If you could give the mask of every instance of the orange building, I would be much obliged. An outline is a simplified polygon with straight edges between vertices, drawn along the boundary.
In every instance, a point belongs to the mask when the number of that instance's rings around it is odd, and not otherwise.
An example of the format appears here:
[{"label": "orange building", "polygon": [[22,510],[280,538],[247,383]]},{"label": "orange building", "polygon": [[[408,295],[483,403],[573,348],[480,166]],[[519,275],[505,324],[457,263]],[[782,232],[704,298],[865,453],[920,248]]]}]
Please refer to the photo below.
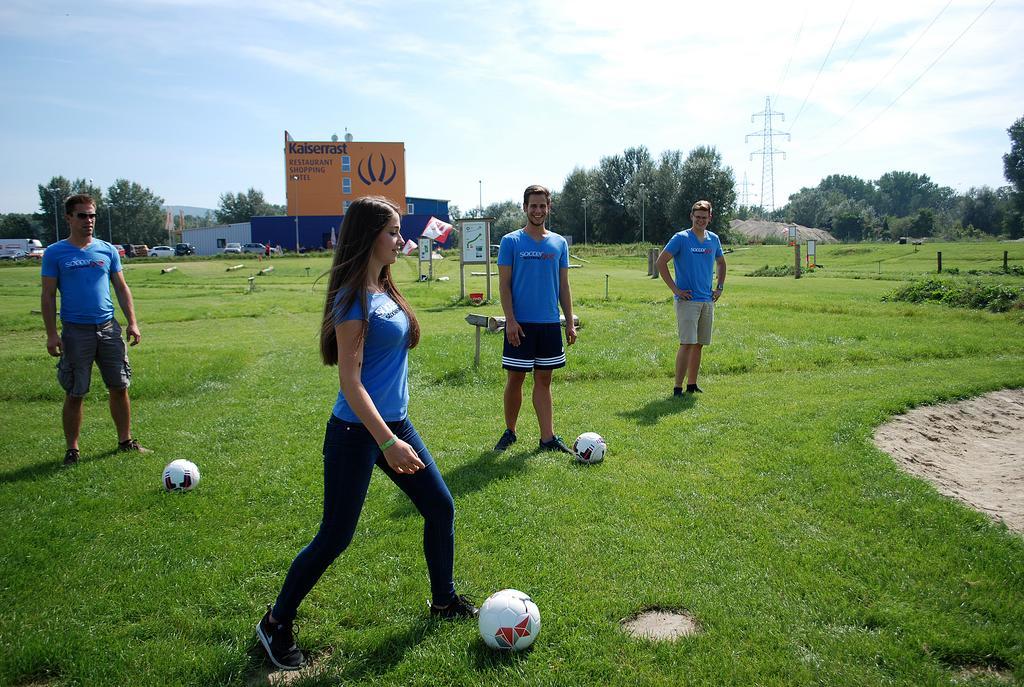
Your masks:
[{"label": "orange building", "polygon": [[384,196],[405,212],[407,207],[404,142],[355,142],[351,140],[308,142],[294,141],[286,130],[285,135],[285,161],[287,210],[288,216],[336,216],[345,212],[350,202],[364,195]]}]

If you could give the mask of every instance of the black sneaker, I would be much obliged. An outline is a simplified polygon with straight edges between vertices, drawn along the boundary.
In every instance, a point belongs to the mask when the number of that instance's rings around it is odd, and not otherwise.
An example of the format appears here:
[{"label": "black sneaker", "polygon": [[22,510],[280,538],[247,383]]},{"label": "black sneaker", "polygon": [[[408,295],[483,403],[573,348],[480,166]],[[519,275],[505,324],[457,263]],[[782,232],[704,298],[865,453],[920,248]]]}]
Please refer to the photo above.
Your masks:
[{"label": "black sneaker", "polygon": [[703,393],[703,390],[699,388],[696,384],[688,384],[687,386],[686,393]]},{"label": "black sneaker", "polygon": [[673,396],[675,397],[679,397],[683,396],[683,389],[680,387],[674,387],[673,390]]},{"label": "black sneaker", "polygon": [[256,634],[272,663],[279,668],[285,670],[298,670],[306,665],[306,657],[295,643],[294,635],[297,631],[291,623],[274,623],[270,621],[271,608],[268,604],[267,612],[258,624],[256,630]]},{"label": "black sneaker", "polygon": [[432,618],[449,619],[473,618],[478,616],[479,610],[470,599],[462,595],[457,595],[453,601],[447,606],[440,608],[430,604],[430,614]]},{"label": "black sneaker", "polygon": [[555,435],[548,442],[540,441],[539,445],[541,450],[550,451],[557,451],[569,454],[573,453],[571,449],[566,445],[560,436]]},{"label": "black sneaker", "polygon": [[119,441],[118,450],[122,452],[136,452],[145,454],[153,452],[152,450],[141,446],[136,438],[130,438],[120,443]]},{"label": "black sneaker", "polygon": [[498,441],[493,450],[496,452],[500,452],[504,451],[517,441],[517,435],[511,430],[507,428]]},{"label": "black sneaker", "polygon": [[76,464],[79,462],[80,454],[79,449],[73,448],[68,448],[64,456],[63,463],[64,466],[71,466]]}]

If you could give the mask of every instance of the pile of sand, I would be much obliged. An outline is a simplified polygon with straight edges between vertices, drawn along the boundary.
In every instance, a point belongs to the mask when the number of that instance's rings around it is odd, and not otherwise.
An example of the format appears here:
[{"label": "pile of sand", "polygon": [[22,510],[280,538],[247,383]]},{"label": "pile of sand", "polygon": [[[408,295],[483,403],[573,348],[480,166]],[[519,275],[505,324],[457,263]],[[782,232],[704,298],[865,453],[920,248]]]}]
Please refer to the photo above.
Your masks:
[{"label": "pile of sand", "polygon": [[1024,389],[998,391],[959,403],[917,408],[876,429],[874,443],[888,453],[908,472],[931,482],[940,493],[962,501],[992,518],[1004,522],[1012,531],[1024,533]]},{"label": "pile of sand", "polygon": [[764,241],[769,236],[776,237],[788,241],[788,231],[790,226],[795,226],[797,230],[797,241],[803,243],[809,239],[822,243],[838,243],[838,240],[827,231],[822,229],[804,227],[800,225],[780,223],[754,219],[746,220],[731,220],[730,225],[730,231],[735,235],[742,236],[748,242]]}]

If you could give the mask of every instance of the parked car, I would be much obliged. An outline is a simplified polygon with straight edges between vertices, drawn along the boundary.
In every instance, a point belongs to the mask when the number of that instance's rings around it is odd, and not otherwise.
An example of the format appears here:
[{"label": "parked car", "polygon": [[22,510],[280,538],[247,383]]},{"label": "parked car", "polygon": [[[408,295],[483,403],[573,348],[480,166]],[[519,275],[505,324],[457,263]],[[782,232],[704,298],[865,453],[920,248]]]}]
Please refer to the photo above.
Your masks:
[{"label": "parked car", "polygon": [[0,252],[0,260],[6,260],[17,261],[25,259],[28,255],[24,250],[17,250],[11,249]]},{"label": "parked car", "polygon": [[169,246],[161,245],[159,246],[155,246],[149,250],[148,255],[150,257],[158,257],[162,258],[169,257],[173,257],[175,253],[174,249]]},{"label": "parked car", "polygon": [[230,242],[226,244],[223,250],[223,254],[242,254],[242,247],[240,243],[236,242]]},{"label": "parked car", "polygon": [[194,245],[187,243],[177,243],[174,250],[176,256],[183,256],[192,255],[196,254],[196,248]]},{"label": "parked car", "polygon": [[123,258],[126,257],[126,251],[125,247],[121,244],[111,244],[117,250],[119,257]]},{"label": "parked car", "polygon": [[44,248],[32,248],[27,252],[27,257],[31,259],[36,259],[41,260],[44,252]]},{"label": "parked car", "polygon": [[264,254],[266,249],[265,245],[260,243],[246,243],[243,247],[242,253]]},{"label": "parked car", "polygon": [[149,247],[145,244],[129,244],[125,246],[126,256],[130,258],[135,257],[148,257],[149,253]]}]

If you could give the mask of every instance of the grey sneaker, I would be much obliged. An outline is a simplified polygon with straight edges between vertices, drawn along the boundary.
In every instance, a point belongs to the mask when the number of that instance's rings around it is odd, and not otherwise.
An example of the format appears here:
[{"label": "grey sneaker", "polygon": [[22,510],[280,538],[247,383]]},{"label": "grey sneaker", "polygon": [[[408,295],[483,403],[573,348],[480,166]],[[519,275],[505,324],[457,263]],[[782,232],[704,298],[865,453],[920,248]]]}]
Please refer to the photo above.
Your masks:
[{"label": "grey sneaker", "polygon": [[268,610],[256,627],[256,634],[272,663],[279,668],[285,670],[298,670],[306,665],[306,658],[302,651],[296,645],[294,637],[296,631],[291,623],[274,623],[270,622],[271,608],[268,604]]},{"label": "grey sneaker", "polygon": [[66,450],[66,452],[63,461],[63,466],[73,466],[79,462],[80,454],[79,449],[74,448],[70,448]]},{"label": "grey sneaker", "polygon": [[502,452],[504,451],[517,441],[517,435],[511,430],[507,428],[498,441],[493,450],[496,452]]},{"label": "grey sneaker", "polygon": [[550,451],[556,451],[571,454],[573,453],[571,449],[567,447],[563,440],[560,436],[555,435],[548,442],[540,441],[539,445],[541,450]]}]

